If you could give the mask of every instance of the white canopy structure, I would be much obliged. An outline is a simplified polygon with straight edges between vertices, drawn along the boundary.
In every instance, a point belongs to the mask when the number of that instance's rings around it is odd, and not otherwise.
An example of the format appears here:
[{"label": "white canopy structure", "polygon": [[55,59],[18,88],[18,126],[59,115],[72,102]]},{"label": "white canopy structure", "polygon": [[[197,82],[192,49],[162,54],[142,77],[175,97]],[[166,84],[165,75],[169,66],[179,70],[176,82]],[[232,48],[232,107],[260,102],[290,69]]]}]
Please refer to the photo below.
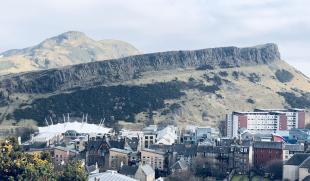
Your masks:
[{"label": "white canopy structure", "polygon": [[105,134],[109,133],[112,129],[111,128],[107,128],[103,126],[94,124],[90,124],[85,122],[80,122],[74,121],[76,122],[71,122],[59,123],[54,125],[50,125],[45,127],[39,127],[39,133],[64,133],[69,130],[73,130],[79,133],[91,134],[95,133],[97,134],[102,133],[100,134]]},{"label": "white canopy structure", "polygon": [[70,130],[76,131],[77,133],[88,134],[99,134],[104,135],[112,131],[112,129],[111,128],[107,128],[101,125],[94,124],[90,124],[86,122],[80,122],[74,121],[76,122],[69,122],[54,124],[48,126],[42,127],[38,127],[39,131],[39,134],[32,138],[31,142],[49,142],[50,140],[59,139],[58,137],[60,136],[64,133]]}]

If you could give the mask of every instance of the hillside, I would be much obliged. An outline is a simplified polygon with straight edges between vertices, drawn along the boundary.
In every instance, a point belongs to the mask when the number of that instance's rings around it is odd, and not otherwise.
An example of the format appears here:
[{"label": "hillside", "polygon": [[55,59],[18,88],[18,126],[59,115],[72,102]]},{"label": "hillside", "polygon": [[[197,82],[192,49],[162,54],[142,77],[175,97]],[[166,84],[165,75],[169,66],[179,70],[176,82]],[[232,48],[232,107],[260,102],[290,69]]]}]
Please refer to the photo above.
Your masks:
[{"label": "hillside", "polygon": [[33,119],[42,125],[45,118],[51,117],[55,120],[62,121],[62,114],[69,113],[73,116],[78,117],[88,113],[91,122],[97,122],[104,117],[108,125],[119,122],[127,127],[140,127],[146,122],[152,120],[156,123],[197,124],[218,127],[220,122],[224,120],[225,114],[235,110],[247,111],[256,108],[273,108],[296,107],[307,109],[307,120],[309,120],[310,98],[310,80],[281,59],[277,46],[273,43],[259,46],[244,48],[230,47],[206,49],[191,51],[179,51],[156,53],[132,56],[118,59],[82,64],[55,69],[12,75],[2,76],[0,86],[0,109],[2,121],[7,122]]},{"label": "hillside", "polygon": [[65,66],[102,60],[112,59],[124,57],[131,55],[141,54],[137,49],[128,43],[117,40],[106,40],[96,41],[88,37],[83,33],[74,31],[70,31],[48,39],[47,39],[39,44],[32,47],[16,50],[10,50],[0,54],[0,74],[15,73],[36,70],[40,70]]}]

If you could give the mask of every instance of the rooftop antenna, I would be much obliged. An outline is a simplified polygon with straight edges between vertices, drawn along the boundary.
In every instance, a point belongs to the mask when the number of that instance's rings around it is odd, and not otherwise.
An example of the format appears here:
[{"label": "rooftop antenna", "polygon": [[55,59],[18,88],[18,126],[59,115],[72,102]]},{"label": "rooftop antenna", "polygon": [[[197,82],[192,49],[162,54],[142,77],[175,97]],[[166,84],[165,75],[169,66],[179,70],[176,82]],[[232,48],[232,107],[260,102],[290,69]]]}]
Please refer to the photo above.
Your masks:
[{"label": "rooftop antenna", "polygon": [[84,115],[83,113],[82,120],[82,124],[84,121]]},{"label": "rooftop antenna", "polygon": [[49,126],[47,119],[45,118],[46,125]]},{"label": "rooftop antenna", "polygon": [[102,126],[104,122],[104,119],[101,119],[99,126]]},{"label": "rooftop antenna", "polygon": [[53,126],[53,121],[51,117],[50,118],[51,123]]},{"label": "rooftop antenna", "polygon": [[105,118],[102,120],[101,126],[104,126]]}]

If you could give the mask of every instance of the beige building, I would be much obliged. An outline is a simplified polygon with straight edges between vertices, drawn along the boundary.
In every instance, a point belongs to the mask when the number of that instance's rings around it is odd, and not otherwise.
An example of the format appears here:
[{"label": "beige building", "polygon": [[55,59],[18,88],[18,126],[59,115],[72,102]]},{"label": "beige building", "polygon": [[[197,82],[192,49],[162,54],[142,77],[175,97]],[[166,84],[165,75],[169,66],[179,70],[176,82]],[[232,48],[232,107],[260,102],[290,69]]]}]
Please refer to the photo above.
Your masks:
[{"label": "beige building", "polygon": [[109,169],[116,170],[121,170],[119,169],[123,166],[121,165],[128,165],[128,163],[131,151],[115,148],[111,148],[109,151]]},{"label": "beige building", "polygon": [[164,170],[165,166],[165,162],[166,154],[164,152],[148,149],[147,150],[146,148],[141,151],[141,160],[142,164],[149,164],[155,171],[155,169]]},{"label": "beige building", "polygon": [[139,165],[139,166],[135,174],[135,178],[140,180],[141,181],[155,181],[155,172],[149,164],[145,164],[143,165]]},{"label": "beige building", "polygon": [[310,175],[310,174],[308,171],[310,167],[310,154],[302,153],[296,153],[298,154],[294,154],[283,166],[283,180],[290,180],[294,181],[297,180],[301,181],[306,177]]},{"label": "beige building", "polygon": [[[298,181],[299,180],[300,181],[309,180],[310,176],[310,155],[300,166],[298,171],[299,177]],[[307,176],[307,180],[306,178]]]},{"label": "beige building", "polygon": [[78,152],[72,149],[64,147],[58,146],[54,148],[54,164],[59,165],[64,165],[68,163],[68,161],[79,154]]}]

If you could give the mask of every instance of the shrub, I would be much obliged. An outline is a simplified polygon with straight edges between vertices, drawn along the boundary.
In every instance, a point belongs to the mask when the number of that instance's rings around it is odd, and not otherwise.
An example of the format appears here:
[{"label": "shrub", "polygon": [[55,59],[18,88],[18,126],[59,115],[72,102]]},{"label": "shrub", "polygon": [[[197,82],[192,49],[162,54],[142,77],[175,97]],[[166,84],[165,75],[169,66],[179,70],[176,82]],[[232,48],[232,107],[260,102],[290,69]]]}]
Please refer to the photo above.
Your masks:
[{"label": "shrub", "polygon": [[251,73],[248,78],[248,80],[252,82],[253,83],[261,82],[259,81],[261,80],[260,76],[255,73]]},{"label": "shrub", "polygon": [[195,69],[198,70],[212,70],[215,68],[213,66],[205,64],[206,65],[202,65]]},{"label": "shrub", "polygon": [[235,71],[233,71],[232,74],[233,78],[237,80],[239,79],[239,72]]},{"label": "shrub", "polygon": [[219,71],[219,75],[223,77],[227,77],[228,75],[229,74],[225,71],[221,71],[220,73]]},{"label": "shrub", "polygon": [[256,103],[254,102],[256,101],[251,98],[248,98],[247,101],[248,103],[252,104]]},{"label": "shrub", "polygon": [[283,69],[281,70],[277,70],[275,74],[277,79],[282,83],[290,82],[294,77],[294,75],[288,71]]}]

